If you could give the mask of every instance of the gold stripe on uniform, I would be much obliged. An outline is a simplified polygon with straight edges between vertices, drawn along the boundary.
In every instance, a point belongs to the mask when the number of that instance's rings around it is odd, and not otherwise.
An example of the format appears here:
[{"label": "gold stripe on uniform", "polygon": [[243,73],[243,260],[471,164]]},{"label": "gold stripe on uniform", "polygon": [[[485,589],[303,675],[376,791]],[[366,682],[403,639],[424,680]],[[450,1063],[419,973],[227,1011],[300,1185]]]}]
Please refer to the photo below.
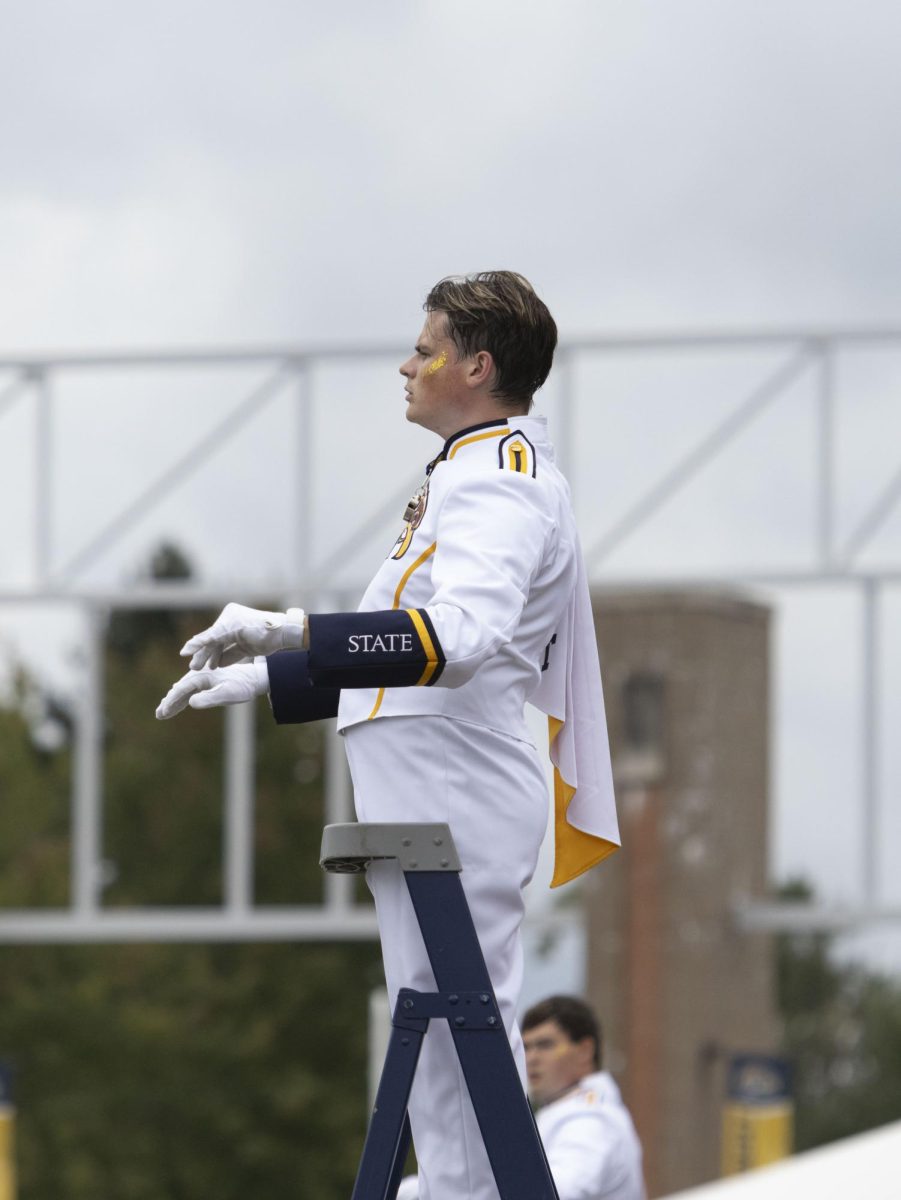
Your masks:
[{"label": "gold stripe on uniform", "polygon": [[509,466],[511,470],[520,473],[528,473],[528,464],[526,451],[522,442],[518,441],[514,441],[507,447]]},{"label": "gold stripe on uniform", "polygon": [[459,448],[468,444],[489,438],[505,436],[510,433],[509,427],[505,428],[492,430],[479,434],[473,435],[458,442],[453,446],[448,455],[448,460],[452,459]]},{"label": "gold stripe on uniform", "polygon": [[425,651],[428,660],[423,674],[417,682],[416,686],[424,686],[434,673],[438,665],[437,655],[426,626],[419,612],[413,608],[406,610],[412,621]]},{"label": "gold stripe on uniform", "polygon": [[[402,577],[396,590],[392,610],[399,609],[401,596],[410,577],[435,551],[437,547],[437,542],[430,545],[408,568]],[[377,714],[384,698],[385,688],[381,687],[379,691],[375,704],[367,719],[372,720]],[[429,664],[426,669],[429,673],[419,680],[421,685],[431,674],[438,662],[433,666]],[[431,652],[434,656],[434,646]]]},{"label": "gold stripe on uniform", "polygon": [[399,582],[392,607],[396,611],[400,606],[400,600],[404,589],[410,577],[435,551],[437,547],[437,543],[432,543],[414,562],[406,571]]}]

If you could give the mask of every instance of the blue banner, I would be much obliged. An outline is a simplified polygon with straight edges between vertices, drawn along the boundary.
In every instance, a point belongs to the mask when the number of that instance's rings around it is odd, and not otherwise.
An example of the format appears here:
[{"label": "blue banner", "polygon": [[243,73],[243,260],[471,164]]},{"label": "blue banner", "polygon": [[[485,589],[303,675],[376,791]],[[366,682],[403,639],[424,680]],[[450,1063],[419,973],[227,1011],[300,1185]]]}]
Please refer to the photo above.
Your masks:
[{"label": "blue banner", "polygon": [[734,1055],[729,1064],[727,1080],[727,1097],[729,1101],[746,1105],[767,1104],[787,1100],[791,1095],[791,1073],[788,1061],[782,1058],[759,1054]]}]

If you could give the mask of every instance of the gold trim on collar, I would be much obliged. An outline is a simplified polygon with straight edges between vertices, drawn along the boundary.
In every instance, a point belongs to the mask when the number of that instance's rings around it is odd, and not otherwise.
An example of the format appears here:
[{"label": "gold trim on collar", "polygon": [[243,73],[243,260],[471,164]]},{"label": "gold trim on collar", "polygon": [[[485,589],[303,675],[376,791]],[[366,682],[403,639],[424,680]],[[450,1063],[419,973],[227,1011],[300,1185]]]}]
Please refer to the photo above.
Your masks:
[{"label": "gold trim on collar", "polygon": [[448,460],[452,459],[459,448],[471,443],[490,438],[506,436],[511,432],[509,426],[501,428],[494,429],[470,436],[462,439],[454,444],[447,456]]}]

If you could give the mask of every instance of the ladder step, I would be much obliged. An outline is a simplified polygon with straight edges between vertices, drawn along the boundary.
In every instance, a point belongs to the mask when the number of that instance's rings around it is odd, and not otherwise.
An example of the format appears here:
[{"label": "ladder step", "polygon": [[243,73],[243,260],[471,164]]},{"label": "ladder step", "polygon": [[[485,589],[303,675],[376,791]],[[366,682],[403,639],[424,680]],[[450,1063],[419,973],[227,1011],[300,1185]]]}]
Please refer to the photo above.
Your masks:
[{"label": "ladder step", "polygon": [[404,871],[427,872],[459,872],[462,868],[448,824],[441,823],[342,823],[327,825],[323,831],[320,855],[320,866],[329,873],[361,873],[373,860],[398,859]]},{"label": "ladder step", "polygon": [[430,1020],[447,1020],[501,1200],[559,1200],[540,1138],[518,1073],[459,874],[462,868],[447,824],[346,823],[327,826],[323,832],[320,865],[330,872],[362,872],[373,860],[398,859],[431,963],[438,991],[427,993],[401,988],[395,1008],[392,1033],[375,1106],[365,1142],[352,1200],[394,1200],[410,1139],[407,1105],[421,1046]]}]

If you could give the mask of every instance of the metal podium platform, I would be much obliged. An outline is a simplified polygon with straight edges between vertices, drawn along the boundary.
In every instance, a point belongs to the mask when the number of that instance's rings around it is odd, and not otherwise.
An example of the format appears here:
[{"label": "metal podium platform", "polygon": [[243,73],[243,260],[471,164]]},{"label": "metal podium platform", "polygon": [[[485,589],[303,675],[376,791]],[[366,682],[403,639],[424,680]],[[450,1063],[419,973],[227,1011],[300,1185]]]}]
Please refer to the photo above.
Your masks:
[{"label": "metal podium platform", "polygon": [[518,1073],[459,876],[462,868],[447,824],[332,824],[324,829],[319,864],[327,871],[345,873],[363,872],[372,860],[397,858],[411,897],[438,988],[432,994],[401,988],[392,1019],[392,1032],[351,1200],[395,1200],[410,1142],[407,1104],[423,1039],[431,1019],[447,1020],[502,1200],[558,1200],[544,1152]]}]

